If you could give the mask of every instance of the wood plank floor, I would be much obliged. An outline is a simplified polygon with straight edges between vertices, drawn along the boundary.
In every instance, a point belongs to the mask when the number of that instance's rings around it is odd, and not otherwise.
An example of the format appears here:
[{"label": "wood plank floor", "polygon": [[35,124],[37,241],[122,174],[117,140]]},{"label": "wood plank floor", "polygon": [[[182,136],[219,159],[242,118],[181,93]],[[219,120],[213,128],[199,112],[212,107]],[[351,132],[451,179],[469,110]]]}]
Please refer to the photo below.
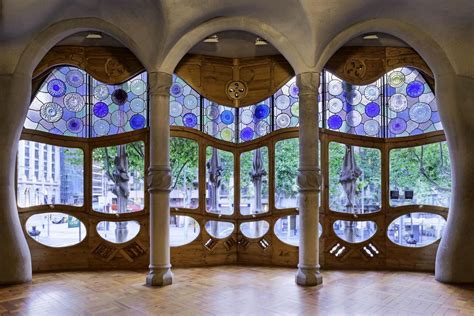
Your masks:
[{"label": "wood plank floor", "polygon": [[209,268],[174,269],[175,284],[162,288],[149,288],[144,285],[146,271],[114,271],[46,273],[34,274],[33,283],[0,288],[0,314],[5,315],[191,315],[387,315],[474,315],[474,285],[462,286],[445,285],[435,281],[433,275],[427,273],[393,272],[323,271],[324,286],[309,288],[298,287],[294,282],[295,269],[260,267],[221,266]]}]

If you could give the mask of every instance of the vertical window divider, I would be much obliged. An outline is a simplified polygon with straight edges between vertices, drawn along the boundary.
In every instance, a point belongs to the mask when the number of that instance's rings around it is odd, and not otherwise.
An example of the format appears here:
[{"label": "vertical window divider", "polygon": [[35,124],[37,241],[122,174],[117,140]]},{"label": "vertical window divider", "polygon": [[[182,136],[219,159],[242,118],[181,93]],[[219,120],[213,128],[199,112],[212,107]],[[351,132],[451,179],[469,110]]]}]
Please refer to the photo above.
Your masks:
[{"label": "vertical window divider", "polygon": [[322,113],[321,120],[322,118],[322,128],[326,129],[326,114],[327,116],[326,109],[326,72],[324,68],[322,71],[321,77],[322,77],[320,82],[321,88],[321,99],[322,105],[321,109]]}]

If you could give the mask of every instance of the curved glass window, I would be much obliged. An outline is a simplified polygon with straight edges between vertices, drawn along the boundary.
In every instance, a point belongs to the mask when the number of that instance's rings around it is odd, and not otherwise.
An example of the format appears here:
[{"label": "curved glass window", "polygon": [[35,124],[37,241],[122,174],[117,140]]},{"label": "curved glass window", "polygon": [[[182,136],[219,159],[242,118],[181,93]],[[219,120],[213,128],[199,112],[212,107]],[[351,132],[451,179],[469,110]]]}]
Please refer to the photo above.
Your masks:
[{"label": "curved glass window", "polygon": [[239,129],[240,133],[239,136],[240,142],[246,142],[258,138],[267,134],[271,131],[271,98],[270,98],[263,101],[258,104],[240,108],[238,109],[239,117]]},{"label": "curved glass window", "polygon": [[437,214],[431,213],[414,212],[402,215],[391,222],[388,227],[387,233],[388,237],[392,242],[401,246],[410,247],[421,247],[429,245],[440,239],[444,233],[446,221],[443,217]]},{"label": "curved glass window", "polygon": [[41,205],[48,205],[57,204],[77,206],[82,206],[84,202],[84,173],[83,169],[84,159],[84,155],[82,149],[62,147],[30,141],[20,140],[18,151],[17,178],[17,202],[20,207],[27,207]]},{"label": "curved glass window", "polygon": [[296,182],[297,172],[299,165],[299,138],[293,138],[279,141],[275,144],[275,204],[276,208],[293,208],[297,207],[297,198],[298,188]]},{"label": "curved glass window", "polygon": [[269,228],[269,224],[266,220],[263,220],[259,221],[245,222],[240,224],[240,229],[242,233],[242,234],[249,238],[259,238],[263,236],[268,232]]},{"label": "curved glass window", "polygon": [[240,213],[244,215],[256,214],[268,212],[268,151],[267,147],[262,147],[254,150],[242,153],[240,157]]},{"label": "curved glass window", "polygon": [[403,67],[391,71],[387,73],[386,94],[388,98],[388,107],[387,111],[388,121],[388,137],[395,137],[415,135],[444,129],[442,127],[435,97],[431,89],[421,74],[413,68],[407,67]]},{"label": "curved glass window", "polygon": [[299,90],[296,84],[296,77],[293,77],[274,94],[274,119],[275,125],[274,129],[276,130],[284,128],[295,127],[299,125]]},{"label": "curved glass window", "polygon": [[449,156],[447,142],[441,142],[421,146],[399,149],[394,149],[390,151],[390,204],[394,206],[414,204],[422,204],[449,207],[451,196],[451,166]]},{"label": "curved glass window", "polygon": [[172,190],[170,194],[170,206],[177,208],[197,208],[199,204],[198,185],[198,178],[199,150],[197,142],[186,138],[172,137],[170,140],[170,163],[172,174]]},{"label": "curved glass window", "polygon": [[78,219],[73,216],[67,214],[56,212],[49,213],[42,213],[33,215],[26,220],[25,228],[29,236],[41,244],[52,247],[66,247],[75,245],[81,242],[86,236],[87,232],[83,223]]},{"label": "curved glass window", "polygon": [[229,236],[233,233],[234,229],[234,224],[230,222],[220,221],[215,221],[211,220],[206,222],[205,228],[208,234],[212,236],[213,237],[221,239],[221,238],[225,238]]},{"label": "curved glass window", "polygon": [[194,218],[187,216],[175,215],[171,215],[170,220],[170,246],[175,247],[184,245],[190,243],[196,239],[200,232],[200,227],[198,223]]},{"label": "curved glass window", "polygon": [[96,229],[99,235],[104,239],[110,242],[115,243],[124,243],[131,240],[137,236],[140,230],[140,224],[136,221],[117,221],[119,222],[111,221],[102,221],[97,224]]},{"label": "curved glass window", "polygon": [[380,150],[371,148],[354,146],[331,142],[329,146],[329,206],[331,210],[339,212],[359,214],[376,212],[381,208],[381,157]]},{"label": "curved glass window", "polygon": [[233,214],[234,200],[234,158],[232,153],[212,147],[207,147],[206,154],[206,182],[207,186],[206,195],[206,203],[207,211],[211,213],[222,214],[228,215]]},{"label": "curved glass window", "polygon": [[333,225],[333,229],[337,236],[343,240],[350,243],[359,243],[367,240],[371,238],[375,234],[377,230],[377,226],[375,222],[371,221],[352,221],[336,220]]},{"label": "curved glass window", "polygon": [[86,83],[86,74],[83,70],[73,67],[64,66],[54,69],[41,86],[31,103],[24,126],[25,128],[35,130],[46,132],[58,135],[84,137],[88,137],[87,122],[88,111],[86,106],[88,91],[88,87]]},{"label": "curved glass window", "polygon": [[382,85],[380,80],[368,85],[359,86],[350,84],[337,77],[329,72],[325,72],[326,78],[326,109],[327,125],[330,130],[359,135],[374,136],[378,137],[382,136],[382,111],[381,107],[382,103]]},{"label": "curved glass window", "polygon": [[24,126],[25,128],[59,135],[79,137],[91,137],[111,135],[141,129],[147,127],[147,74],[144,72],[119,85],[110,85],[102,83],[94,79],[84,71],[76,67],[62,66],[54,69],[41,86],[30,106]]},{"label": "curved glass window", "polygon": [[201,96],[183,80],[177,76],[173,74],[173,82],[170,88],[170,125],[178,126],[182,126],[195,129],[200,130],[200,114]]},{"label": "curved glass window", "polygon": [[[299,215],[290,215],[279,218],[276,222],[274,226],[274,232],[278,239],[284,243],[294,246],[299,246]],[[322,224],[318,223],[319,230],[318,237],[321,237],[323,231]]]},{"label": "curved glass window", "polygon": [[235,142],[236,110],[234,107],[229,107],[217,104],[209,100],[204,99],[204,132],[212,136],[225,141],[231,142]]},{"label": "curved glass window", "polygon": [[143,210],[144,204],[144,142],[137,142],[106,147],[97,148],[92,151],[93,164],[92,187],[92,193],[93,207],[94,211],[105,213],[123,213],[134,212]]}]

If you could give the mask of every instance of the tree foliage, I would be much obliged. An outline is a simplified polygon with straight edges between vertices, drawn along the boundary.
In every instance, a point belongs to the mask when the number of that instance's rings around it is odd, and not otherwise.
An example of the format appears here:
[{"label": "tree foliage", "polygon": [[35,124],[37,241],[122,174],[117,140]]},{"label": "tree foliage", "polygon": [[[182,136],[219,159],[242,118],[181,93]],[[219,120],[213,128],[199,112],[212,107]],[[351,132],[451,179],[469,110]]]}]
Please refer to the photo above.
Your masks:
[{"label": "tree foliage", "polygon": [[276,143],[275,148],[275,191],[277,200],[281,198],[295,198],[298,192],[296,181],[298,167],[299,165],[299,139],[295,138],[283,140]]}]

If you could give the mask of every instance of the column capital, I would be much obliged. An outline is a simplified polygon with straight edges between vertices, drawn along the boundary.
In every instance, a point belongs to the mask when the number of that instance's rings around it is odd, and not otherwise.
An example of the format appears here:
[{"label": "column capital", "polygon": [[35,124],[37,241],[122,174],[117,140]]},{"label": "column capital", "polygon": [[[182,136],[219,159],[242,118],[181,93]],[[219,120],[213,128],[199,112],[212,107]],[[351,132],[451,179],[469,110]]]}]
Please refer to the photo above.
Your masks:
[{"label": "column capital", "polygon": [[305,73],[301,73],[296,76],[296,83],[299,90],[299,96],[312,95],[317,95],[320,81],[320,73],[318,72],[303,72]]},{"label": "column capital", "polygon": [[297,184],[300,192],[309,191],[315,191],[319,193],[322,180],[321,172],[319,168],[309,167],[303,167],[298,168],[297,180]]},{"label": "column capital", "polygon": [[149,72],[148,75],[149,88],[149,92],[151,96],[169,96],[169,92],[172,82],[172,75],[164,72]]},{"label": "column capital", "polygon": [[169,166],[163,165],[153,165],[148,168],[147,174],[147,183],[148,181],[147,189],[149,193],[158,192],[162,191],[163,192],[171,192],[171,185],[172,181],[171,170]]}]

